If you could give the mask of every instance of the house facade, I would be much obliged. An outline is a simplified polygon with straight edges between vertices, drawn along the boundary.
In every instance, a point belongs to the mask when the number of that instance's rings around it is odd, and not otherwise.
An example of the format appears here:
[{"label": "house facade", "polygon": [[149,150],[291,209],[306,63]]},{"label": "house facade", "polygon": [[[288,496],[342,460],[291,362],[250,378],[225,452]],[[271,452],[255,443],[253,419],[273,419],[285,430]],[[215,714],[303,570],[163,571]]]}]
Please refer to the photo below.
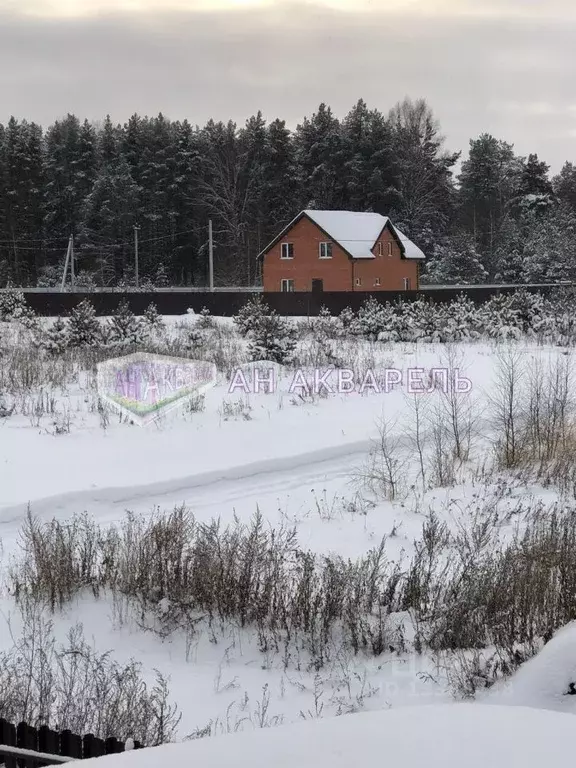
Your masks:
[{"label": "house facade", "polygon": [[419,266],[425,257],[424,253],[398,230],[388,218],[374,213],[304,210],[261,252],[263,284],[264,292],[354,291],[417,290],[419,281]]}]

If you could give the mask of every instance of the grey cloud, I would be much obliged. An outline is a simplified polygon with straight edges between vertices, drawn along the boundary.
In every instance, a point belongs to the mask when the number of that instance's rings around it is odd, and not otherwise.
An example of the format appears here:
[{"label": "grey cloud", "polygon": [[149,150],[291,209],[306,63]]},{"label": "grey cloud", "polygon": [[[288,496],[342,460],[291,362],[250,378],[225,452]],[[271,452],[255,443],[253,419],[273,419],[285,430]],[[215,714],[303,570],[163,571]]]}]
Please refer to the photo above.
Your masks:
[{"label": "grey cloud", "polygon": [[[573,132],[576,128],[573,83],[576,61],[573,44],[576,21],[537,20],[504,18],[424,17],[414,13],[346,14],[310,6],[287,6],[271,11],[106,15],[85,19],[52,20],[21,17],[14,13],[0,15],[0,122],[12,114],[47,124],[68,112],[98,120],[108,113],[120,123],[133,113],[163,114],[201,124],[209,118],[242,121],[261,108],[267,118],[283,117],[293,127],[324,100],[343,116],[359,97],[385,112],[406,95],[427,98],[439,119],[450,149],[466,151],[469,139],[486,130],[514,144],[521,154],[535,151],[557,171],[565,159],[576,160]],[[500,7],[514,9],[521,0],[506,0]],[[539,102],[549,108],[534,109]],[[561,0],[551,4],[558,10]]]}]

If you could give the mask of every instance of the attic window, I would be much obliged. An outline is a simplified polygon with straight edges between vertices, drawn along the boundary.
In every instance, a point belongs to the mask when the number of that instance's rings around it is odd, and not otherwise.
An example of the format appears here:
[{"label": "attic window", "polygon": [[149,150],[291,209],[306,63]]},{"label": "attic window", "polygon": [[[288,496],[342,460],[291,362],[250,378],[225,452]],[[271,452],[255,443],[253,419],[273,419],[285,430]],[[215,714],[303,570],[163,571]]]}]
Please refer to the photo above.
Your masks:
[{"label": "attic window", "polygon": [[332,259],[332,242],[321,242],[319,245],[319,259]]},{"label": "attic window", "polygon": [[389,240],[387,244],[388,246],[388,256],[392,256],[392,242],[390,241]]},{"label": "attic window", "polygon": [[378,255],[381,256],[383,255],[383,243],[380,241],[378,244]]},{"label": "attic window", "polygon": [[294,247],[293,243],[284,242],[281,246],[281,259],[294,259]]}]

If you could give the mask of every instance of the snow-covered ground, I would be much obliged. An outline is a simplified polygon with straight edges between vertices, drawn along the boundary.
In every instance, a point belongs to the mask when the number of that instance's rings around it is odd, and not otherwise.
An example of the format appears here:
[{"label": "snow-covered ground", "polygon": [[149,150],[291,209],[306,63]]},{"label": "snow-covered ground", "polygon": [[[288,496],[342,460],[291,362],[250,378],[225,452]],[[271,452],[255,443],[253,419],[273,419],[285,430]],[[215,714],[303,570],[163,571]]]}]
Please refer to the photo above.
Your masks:
[{"label": "snow-covered ground", "polygon": [[[40,388],[20,396],[14,414],[0,420],[0,533],[4,573],[19,555],[19,537],[28,512],[41,520],[66,521],[83,512],[105,527],[125,521],[127,511],[147,515],[184,504],[199,522],[249,520],[258,510],[271,528],[294,527],[300,548],[323,555],[357,559],[384,542],[385,556],[402,570],[411,557],[432,512],[454,536],[478,523],[485,510],[495,510],[494,525],[502,542],[524,523],[522,505],[552,504],[560,498],[558,489],[487,469],[486,447],[496,437],[490,409],[498,376],[498,357],[494,343],[456,344],[458,367],[472,383],[472,393],[457,401],[462,427],[469,424],[472,435],[471,459],[460,463],[452,482],[443,488],[422,482],[415,426],[415,401],[429,414],[443,403],[439,393],[411,395],[403,385],[388,393],[369,391],[301,398],[293,389],[294,372],[286,370],[275,393],[230,392],[231,373],[221,371],[217,385],[206,394],[202,410],[176,410],[143,428],[97,409],[93,377],[86,371],[60,390]],[[455,691],[436,655],[410,647],[413,616],[400,614],[394,619],[404,625],[408,647],[388,649],[375,656],[337,647],[324,667],[317,671],[304,661],[287,663],[281,652],[261,649],[254,630],[232,622],[212,633],[198,632],[192,640],[181,631],[162,638],[125,616],[120,621],[118,604],[107,595],[95,596],[83,593],[53,615],[55,637],[63,642],[72,626],[82,623],[86,639],[99,651],[111,650],[119,664],[138,658],[149,681],[157,670],[170,677],[170,694],[182,711],[179,738],[205,730],[213,734],[328,718],[342,713],[375,711],[337,721],[284,727],[279,735],[225,737],[219,746],[200,742],[166,748],[165,754],[127,755],[123,760],[184,762],[218,766],[234,761],[242,765],[335,766],[376,757],[407,767],[426,760],[430,766],[473,765],[555,765],[566,759],[572,720],[521,709],[497,708],[498,703],[576,713],[576,698],[565,694],[576,678],[574,628],[568,627],[509,680],[480,696],[480,704],[420,709],[422,705],[449,704]],[[354,365],[359,378],[364,370],[446,368],[445,345],[357,342]],[[395,493],[376,490],[368,472],[386,423],[388,445],[398,462]],[[22,615],[6,587],[0,602],[0,650],[10,648],[23,629]],[[562,349],[517,342],[511,347],[528,371],[562,358]],[[419,437],[430,447],[434,437],[426,426]],[[35,409],[39,397],[51,401],[48,408]],[[407,715],[399,709],[419,707]]]},{"label": "snow-covered ground", "polygon": [[302,723],[268,731],[228,735],[214,740],[203,740],[100,758],[96,765],[113,768],[155,768],[161,761],[177,768],[194,765],[212,768],[234,765],[240,768],[331,768],[347,768],[351,765],[394,765],[403,768],[462,768],[539,768],[543,765],[559,767],[570,763],[573,751],[573,720],[571,716],[520,707],[514,709],[464,704],[349,715],[345,718]]}]

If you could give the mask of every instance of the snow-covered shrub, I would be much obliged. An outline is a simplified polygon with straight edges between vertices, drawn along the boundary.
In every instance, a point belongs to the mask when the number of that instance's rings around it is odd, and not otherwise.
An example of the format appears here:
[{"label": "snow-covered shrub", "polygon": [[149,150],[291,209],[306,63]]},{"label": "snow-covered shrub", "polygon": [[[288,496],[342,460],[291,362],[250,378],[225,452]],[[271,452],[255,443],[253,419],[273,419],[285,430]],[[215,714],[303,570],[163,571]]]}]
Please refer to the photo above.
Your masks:
[{"label": "snow-covered shrub", "polygon": [[264,318],[270,315],[270,309],[264,302],[261,296],[256,295],[240,309],[238,313],[233,318],[234,324],[240,334],[245,337],[249,335],[252,331],[256,331]]},{"label": "snow-covered shrub", "polygon": [[37,330],[38,326],[38,320],[33,310],[27,303],[23,291],[11,290],[6,292],[0,293],[0,321],[7,321],[20,323],[25,328],[31,330]]},{"label": "snow-covered shrub", "polygon": [[50,356],[56,357],[62,355],[69,346],[69,331],[67,323],[59,316],[51,327],[46,331],[42,340],[41,345]]},{"label": "snow-covered shrub", "polygon": [[123,301],[110,321],[111,339],[112,343],[120,345],[137,345],[142,344],[146,334],[143,322],[133,314],[127,301]]},{"label": "snow-covered shrub", "polygon": [[214,319],[211,315],[210,310],[205,307],[201,310],[198,322],[199,327],[205,329],[214,327]]},{"label": "snow-covered shrub", "polygon": [[443,328],[441,332],[442,341],[449,342],[454,342],[479,339],[481,335],[478,326],[478,311],[472,300],[463,295],[459,295],[456,300],[449,303],[445,308],[445,315],[443,319]]},{"label": "snow-covered shrub", "polygon": [[97,345],[101,339],[101,331],[99,322],[96,316],[93,304],[87,300],[82,300],[72,311],[69,320],[68,328],[69,332],[69,343],[71,347],[85,347]]},{"label": "snow-covered shrub", "polygon": [[390,325],[391,317],[390,311],[373,297],[370,297],[362,306],[351,326],[352,332],[374,340],[378,339],[379,335],[391,331]]},{"label": "snow-covered shrub", "polygon": [[269,360],[281,364],[289,363],[292,359],[297,343],[295,327],[289,322],[272,311],[269,315],[260,317],[255,328],[249,332],[250,342],[248,348],[250,359],[254,361],[263,360]]},{"label": "snow-covered shrub", "polygon": [[26,301],[23,292],[12,289],[8,291],[0,293],[0,321],[9,321],[22,312],[26,305]]},{"label": "snow-covered shrub", "polygon": [[164,332],[166,328],[165,323],[162,317],[159,313],[155,304],[151,303],[146,309],[143,316],[142,321],[145,330],[150,334],[160,334]]},{"label": "snow-covered shrub", "polygon": [[496,295],[483,304],[479,316],[481,327],[484,334],[493,339],[520,339],[524,330],[524,325],[520,308],[514,307],[508,296]]},{"label": "snow-covered shrub", "polygon": [[332,316],[330,312],[326,307],[322,307],[318,315],[314,320],[312,327],[314,338],[318,340],[333,339],[341,337],[343,333],[343,326],[340,318]]},{"label": "snow-covered shrub", "polygon": [[[167,680],[158,672],[152,685],[146,682],[142,665],[132,659],[121,665],[108,652],[98,653],[85,638],[81,624],[72,627],[65,639],[57,639],[52,622],[43,612],[43,607],[32,600],[21,606],[22,618],[22,631],[13,637],[13,646],[0,652],[0,688],[3,694],[0,704],[0,716],[14,722],[42,723],[57,729],[68,729],[74,732],[88,731],[97,737],[104,739],[113,736],[123,740],[129,737],[137,739],[146,746],[154,746],[174,740],[180,720],[179,710],[170,700]],[[52,562],[54,568],[59,560],[57,555]]]},{"label": "snow-covered shrub", "polygon": [[339,322],[344,332],[345,333],[350,332],[355,320],[355,314],[353,310],[349,307],[345,307],[342,311],[338,317]]},{"label": "snow-covered shrub", "polygon": [[203,346],[205,339],[201,330],[193,326],[184,329],[182,339],[182,344],[186,352],[194,352]]},{"label": "snow-covered shrub", "polygon": [[399,305],[398,322],[400,339],[406,341],[415,341],[438,342],[441,338],[440,330],[444,312],[441,304],[435,305],[422,299],[412,302],[403,302]]}]

